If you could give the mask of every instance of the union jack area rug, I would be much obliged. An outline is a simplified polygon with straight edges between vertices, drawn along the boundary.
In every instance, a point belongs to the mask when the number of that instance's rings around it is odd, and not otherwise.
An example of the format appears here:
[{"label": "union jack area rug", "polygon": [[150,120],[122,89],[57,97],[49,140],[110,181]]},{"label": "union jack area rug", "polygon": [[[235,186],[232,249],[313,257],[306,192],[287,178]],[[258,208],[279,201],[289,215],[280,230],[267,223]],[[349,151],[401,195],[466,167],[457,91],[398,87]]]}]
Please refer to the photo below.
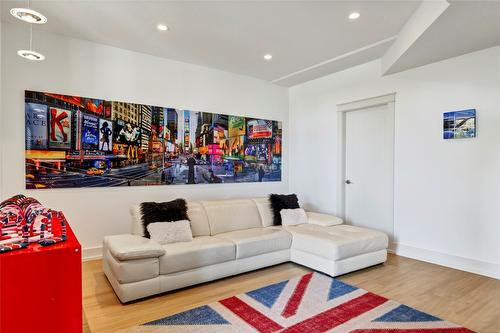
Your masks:
[{"label": "union jack area rug", "polygon": [[142,333],[185,332],[221,333],[234,332],[240,333],[253,332],[270,333],[274,332],[287,333],[347,332],[358,333],[474,333],[471,330],[374,294],[319,273],[310,273],[303,276],[274,284],[239,295],[227,298],[220,301],[156,320],[122,331],[127,333],[138,332]]}]

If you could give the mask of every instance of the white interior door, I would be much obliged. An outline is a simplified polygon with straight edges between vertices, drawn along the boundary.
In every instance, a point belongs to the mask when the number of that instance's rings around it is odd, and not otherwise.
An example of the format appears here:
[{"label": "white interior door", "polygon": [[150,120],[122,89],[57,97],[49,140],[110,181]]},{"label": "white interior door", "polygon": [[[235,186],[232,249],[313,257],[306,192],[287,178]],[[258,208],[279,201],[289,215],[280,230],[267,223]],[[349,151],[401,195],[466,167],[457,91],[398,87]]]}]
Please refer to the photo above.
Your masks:
[{"label": "white interior door", "polygon": [[394,125],[393,108],[390,103],[385,105],[346,112],[345,118],[345,217],[347,222],[353,225],[377,229],[386,233],[393,239],[393,167]]}]

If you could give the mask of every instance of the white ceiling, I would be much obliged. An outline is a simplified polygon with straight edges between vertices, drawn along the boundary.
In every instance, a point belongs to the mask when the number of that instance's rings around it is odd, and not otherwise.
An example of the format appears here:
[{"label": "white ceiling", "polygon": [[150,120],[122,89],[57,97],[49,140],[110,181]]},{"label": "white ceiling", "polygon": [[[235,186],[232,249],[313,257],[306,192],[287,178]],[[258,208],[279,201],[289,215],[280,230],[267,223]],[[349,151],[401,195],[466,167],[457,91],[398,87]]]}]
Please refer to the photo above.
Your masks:
[{"label": "white ceiling", "polygon": [[[41,29],[68,36],[181,61],[220,69],[271,81],[396,35],[402,26],[418,5],[419,1],[68,1],[33,1],[31,7],[47,16],[49,23],[34,28]],[[16,6],[27,6],[27,1],[2,1],[2,21],[17,22],[9,13],[9,9]],[[361,18],[351,22],[347,17],[351,11],[361,12]],[[159,32],[156,28],[157,23],[166,23],[171,29],[167,32]],[[379,58],[384,50],[380,48],[362,61]],[[273,60],[269,62],[262,60],[265,53],[273,54]],[[328,74],[320,70],[320,75]]]},{"label": "white ceiling", "polygon": [[466,1],[448,0],[450,5],[412,45],[410,49],[403,55],[398,60],[389,73],[393,73],[420,66],[479,50],[495,46],[500,44],[500,1]]},{"label": "white ceiling", "polygon": [[[419,1],[403,0],[399,1],[171,1],[97,1],[93,0],[81,1],[72,0],[48,1],[31,0],[31,7],[48,16],[48,23],[34,28],[90,41],[250,76],[288,86],[300,83],[382,57],[421,2]],[[415,43],[418,47],[408,49],[397,66],[404,70],[433,60],[456,55],[464,50],[473,50],[500,43],[499,30],[481,35],[481,29],[497,29],[499,20],[494,23],[495,9],[500,9],[500,1],[490,3],[488,10],[494,14],[475,15],[474,25],[454,20],[455,15],[464,21],[462,10],[460,15],[451,11],[443,22],[434,23],[428,30],[432,32],[432,36],[427,35],[427,30]],[[9,13],[10,7],[27,7],[27,1],[5,1],[1,3],[2,21],[20,24]],[[441,39],[450,38],[455,26],[464,38],[455,43],[459,38],[448,40],[448,44],[443,44]],[[484,12],[482,1],[474,1],[468,5],[474,7],[476,12]],[[361,17],[353,22],[347,18],[351,11],[360,11]],[[157,23],[166,23],[171,29],[166,32],[159,32],[156,28]],[[274,55],[272,61],[264,61],[262,56],[267,53]],[[478,35],[485,37],[477,40]]]}]

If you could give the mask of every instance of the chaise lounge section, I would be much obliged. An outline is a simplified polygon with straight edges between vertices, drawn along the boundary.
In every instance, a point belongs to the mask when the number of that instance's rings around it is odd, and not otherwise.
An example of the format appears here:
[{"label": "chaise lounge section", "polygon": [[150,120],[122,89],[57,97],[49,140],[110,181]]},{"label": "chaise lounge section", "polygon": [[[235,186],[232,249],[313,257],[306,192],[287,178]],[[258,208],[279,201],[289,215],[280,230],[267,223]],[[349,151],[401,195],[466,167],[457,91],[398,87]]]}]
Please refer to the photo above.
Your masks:
[{"label": "chaise lounge section", "polygon": [[241,273],[291,261],[330,275],[335,276],[385,262],[387,257],[388,236],[381,232],[343,224],[343,220],[330,215],[308,212],[308,223],[294,226],[273,226],[273,215],[268,198],[245,199],[187,202],[188,214],[194,239],[190,242],[182,242],[163,245],[144,237],[139,205],[132,208],[133,226],[133,234],[106,236],[103,243],[103,259],[104,271],[121,302],[125,303],[145,297]]}]

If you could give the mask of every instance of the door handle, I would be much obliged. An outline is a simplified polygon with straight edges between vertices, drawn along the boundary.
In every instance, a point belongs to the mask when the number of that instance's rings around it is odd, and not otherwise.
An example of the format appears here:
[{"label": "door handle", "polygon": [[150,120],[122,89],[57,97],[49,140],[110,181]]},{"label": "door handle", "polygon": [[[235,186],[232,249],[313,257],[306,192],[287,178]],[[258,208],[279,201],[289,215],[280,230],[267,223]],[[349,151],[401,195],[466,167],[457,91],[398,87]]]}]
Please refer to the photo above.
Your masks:
[{"label": "door handle", "polygon": [[345,181],[345,184],[349,184],[347,185],[352,184],[353,184],[349,179]]}]

